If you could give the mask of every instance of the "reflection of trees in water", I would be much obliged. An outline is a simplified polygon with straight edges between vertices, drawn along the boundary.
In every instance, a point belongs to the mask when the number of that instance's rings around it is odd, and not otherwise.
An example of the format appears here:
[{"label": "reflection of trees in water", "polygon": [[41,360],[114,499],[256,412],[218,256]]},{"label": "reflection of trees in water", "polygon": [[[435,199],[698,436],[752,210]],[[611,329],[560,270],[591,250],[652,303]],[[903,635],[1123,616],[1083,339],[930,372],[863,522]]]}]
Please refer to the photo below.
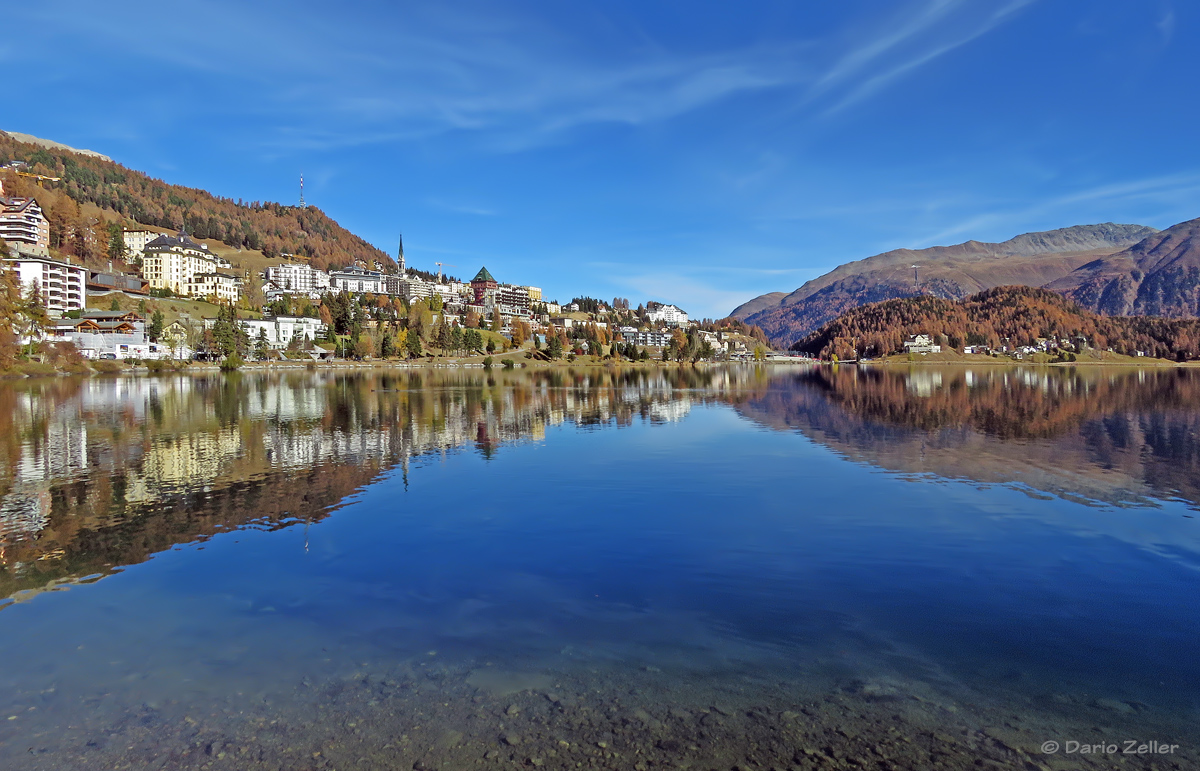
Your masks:
[{"label": "reflection of trees in water", "polygon": [[548,426],[566,423],[585,426],[679,419],[693,400],[716,398],[712,387],[736,387],[736,378],[715,371],[682,369],[657,370],[447,371],[392,371],[332,375],[310,372],[38,381],[0,386],[0,597],[59,578],[105,572],[115,566],[137,562],[172,545],[244,526],[284,527],[299,517],[317,519],[348,494],[388,468],[426,454],[473,449],[489,459],[506,443],[543,437]]},{"label": "reflection of trees in water", "polygon": [[947,370],[917,369],[907,372],[879,368],[819,367],[795,378],[797,385],[818,390],[831,401],[863,419],[928,430],[966,426],[1007,440],[1052,437],[1074,429],[1101,414],[1155,410],[1190,409],[1200,395],[1200,379],[1185,369],[1115,373],[1102,371],[1048,368],[1036,369]]},{"label": "reflection of trees in water", "polygon": [[1094,498],[1108,485],[1112,499],[1138,498],[1128,491],[1144,488],[1144,494],[1200,502],[1200,375],[1185,369],[1121,371],[1096,368],[993,368],[980,370],[917,368],[907,371],[880,368],[822,367],[773,382],[769,390],[743,403],[743,413],[776,428],[798,428],[828,444],[863,459],[898,470],[925,471],[992,482],[1019,479],[1042,489]]}]

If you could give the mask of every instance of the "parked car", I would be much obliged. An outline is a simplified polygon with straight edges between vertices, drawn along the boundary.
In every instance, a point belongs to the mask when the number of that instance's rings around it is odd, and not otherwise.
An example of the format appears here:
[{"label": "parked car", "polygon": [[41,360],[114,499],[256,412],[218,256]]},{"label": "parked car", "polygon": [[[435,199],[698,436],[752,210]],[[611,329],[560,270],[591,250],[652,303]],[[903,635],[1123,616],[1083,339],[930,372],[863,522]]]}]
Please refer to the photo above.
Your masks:
[{"label": "parked car", "polygon": [[117,355],[114,353],[101,353],[99,357],[100,359],[115,360],[117,359]]}]

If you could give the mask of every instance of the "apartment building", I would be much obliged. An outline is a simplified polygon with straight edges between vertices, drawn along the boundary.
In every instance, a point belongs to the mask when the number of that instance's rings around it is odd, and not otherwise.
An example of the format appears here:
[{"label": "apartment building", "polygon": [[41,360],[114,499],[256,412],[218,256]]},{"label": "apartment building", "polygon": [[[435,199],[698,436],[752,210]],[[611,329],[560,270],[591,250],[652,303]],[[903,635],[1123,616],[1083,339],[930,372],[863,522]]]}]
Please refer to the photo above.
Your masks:
[{"label": "apartment building", "polygon": [[330,274],[303,263],[283,263],[283,264],[267,267],[264,272],[265,280],[285,293],[290,294],[318,295],[329,290],[331,285]]},{"label": "apartment building", "polygon": [[161,235],[161,233],[148,230],[123,230],[122,237],[128,256],[133,257],[142,257],[146,246]]},{"label": "apartment building", "polygon": [[285,349],[292,339],[302,340],[306,337],[310,344],[325,335],[326,327],[318,318],[287,316],[269,316],[261,319],[247,319],[240,322],[247,333],[252,345],[257,343],[260,333],[264,334],[269,347],[275,349]]},{"label": "apartment building", "polygon": [[10,244],[15,245],[22,252],[31,253],[38,256],[48,256],[50,231],[48,221],[36,200],[32,198],[22,197],[8,197],[4,195],[3,183],[0,181],[0,237]]},{"label": "apartment building", "polygon": [[214,271],[214,272],[194,274],[188,282],[184,294],[189,296],[203,298],[213,302],[235,305],[241,299],[241,280],[235,275]]},{"label": "apartment building", "polygon": [[32,285],[37,287],[47,311],[52,315],[59,316],[74,310],[81,310],[86,307],[86,289],[89,271],[84,267],[35,255],[23,253],[16,257],[4,260],[5,268],[14,271],[23,290]]},{"label": "apartment building", "polygon": [[349,266],[340,270],[329,272],[330,288],[334,291],[344,291],[355,294],[364,293],[373,293],[377,294],[385,292],[385,281],[384,274],[380,271],[376,271],[356,266]]}]

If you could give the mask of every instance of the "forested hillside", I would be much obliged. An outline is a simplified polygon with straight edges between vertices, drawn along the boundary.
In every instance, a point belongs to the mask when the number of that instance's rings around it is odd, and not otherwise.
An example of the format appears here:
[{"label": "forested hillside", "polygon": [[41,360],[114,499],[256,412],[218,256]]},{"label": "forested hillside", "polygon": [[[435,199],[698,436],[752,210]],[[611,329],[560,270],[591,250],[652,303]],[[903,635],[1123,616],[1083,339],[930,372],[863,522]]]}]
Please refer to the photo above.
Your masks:
[{"label": "forested hillside", "polygon": [[[21,142],[0,131],[0,166],[15,160],[27,163],[26,172],[59,179],[35,185],[29,178],[6,172],[4,182],[8,195],[31,195],[37,198],[50,219],[54,249],[87,261],[108,258],[111,223],[137,224],[174,230],[184,228],[198,240],[218,240],[233,248],[259,250],[270,259],[287,252],[309,258],[314,266],[324,269],[343,266],[353,261],[394,265],[390,256],[343,228],[315,206],[301,207],[256,201],[248,202],[215,196],[205,191],[170,184],[101,158]],[[88,216],[84,210],[89,204],[102,210],[99,216]]]},{"label": "forested hillside", "polygon": [[957,301],[928,296],[894,299],[854,308],[793,345],[793,349],[824,358],[880,357],[901,351],[904,340],[911,335],[928,334],[957,350],[965,345],[1010,346],[1032,345],[1037,338],[1086,338],[1089,346],[1132,355],[1140,350],[1153,357],[1181,360],[1200,359],[1200,321],[1137,316],[1129,317],[1105,317],[1086,310],[1055,292],[1023,285],[994,288]]}]

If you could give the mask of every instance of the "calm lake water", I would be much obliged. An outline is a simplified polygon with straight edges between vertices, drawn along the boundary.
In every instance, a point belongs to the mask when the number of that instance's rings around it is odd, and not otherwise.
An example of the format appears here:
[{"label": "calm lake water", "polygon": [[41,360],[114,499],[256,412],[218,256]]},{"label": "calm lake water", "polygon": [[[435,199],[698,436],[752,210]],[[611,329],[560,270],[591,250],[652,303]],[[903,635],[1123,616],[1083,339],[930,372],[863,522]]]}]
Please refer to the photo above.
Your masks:
[{"label": "calm lake water", "polygon": [[692,370],[434,371],[59,379],[0,383],[0,769],[864,768],[1200,768],[1200,373],[1192,370],[851,368],[774,366]]}]

